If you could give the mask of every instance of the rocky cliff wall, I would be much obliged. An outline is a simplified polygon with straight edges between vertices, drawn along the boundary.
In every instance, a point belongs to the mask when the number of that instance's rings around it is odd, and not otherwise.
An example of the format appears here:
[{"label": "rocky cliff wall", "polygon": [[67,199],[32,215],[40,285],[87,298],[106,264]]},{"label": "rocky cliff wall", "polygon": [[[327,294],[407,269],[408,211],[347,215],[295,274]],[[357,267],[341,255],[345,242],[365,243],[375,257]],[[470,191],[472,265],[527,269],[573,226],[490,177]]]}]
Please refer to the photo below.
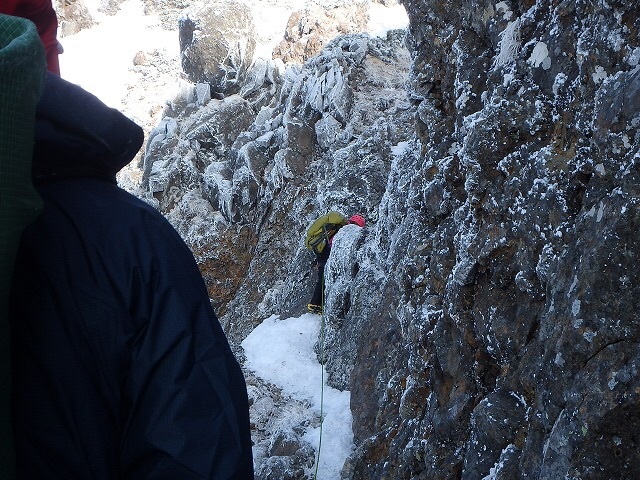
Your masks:
[{"label": "rocky cliff wall", "polygon": [[145,194],[171,219],[195,251],[226,330],[236,345],[267,315],[302,312],[312,287],[311,257],[301,242],[306,228],[317,215],[330,209],[363,214],[369,221],[366,230],[338,235],[328,266],[324,350],[331,384],[351,391],[356,449],[342,470],[344,479],[639,479],[640,425],[640,320],[636,307],[640,286],[637,262],[640,249],[639,173],[640,75],[639,7],[633,1],[528,1],[489,2],[404,0],[410,23],[408,34],[391,33],[385,41],[360,34],[339,37],[302,65],[285,67],[266,62],[248,74],[249,91],[214,101],[195,89],[173,102],[165,120],[151,136],[145,159]]},{"label": "rocky cliff wall", "polygon": [[640,474],[635,460],[640,452],[638,368],[639,321],[634,306],[640,285],[635,266],[637,259],[639,125],[638,8],[634,2],[423,2],[403,1],[411,20],[410,43],[414,58],[409,93],[417,105],[417,136],[422,148],[419,160],[406,171],[408,182],[386,190],[402,206],[397,215],[380,216],[392,238],[405,239],[389,246],[388,255],[398,271],[383,291],[386,308],[368,317],[367,341],[359,343],[356,365],[351,375],[352,405],[378,400],[378,409],[363,409],[354,428],[360,446],[348,465],[348,478],[516,478],[637,478]]}]

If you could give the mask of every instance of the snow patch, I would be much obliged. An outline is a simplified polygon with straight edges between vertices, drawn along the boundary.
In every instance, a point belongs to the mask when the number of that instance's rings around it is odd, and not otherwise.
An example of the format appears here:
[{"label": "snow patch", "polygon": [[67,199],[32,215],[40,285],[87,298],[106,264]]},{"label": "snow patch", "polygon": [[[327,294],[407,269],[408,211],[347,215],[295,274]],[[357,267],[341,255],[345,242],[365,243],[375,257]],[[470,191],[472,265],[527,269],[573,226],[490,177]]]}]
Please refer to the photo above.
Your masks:
[{"label": "snow patch", "polygon": [[592,78],[595,84],[599,84],[601,83],[608,78],[608,74],[605,69],[601,66],[595,66],[595,70],[592,75]]},{"label": "snow patch", "polygon": [[[245,367],[254,372],[263,379],[280,387],[285,394],[295,398],[308,400],[318,415],[323,411],[322,440],[319,464],[319,470],[326,479],[340,478],[340,471],[347,457],[353,449],[352,417],[350,407],[350,393],[346,391],[339,391],[327,385],[322,366],[317,361],[314,349],[320,330],[321,316],[312,314],[305,314],[297,318],[282,319],[278,316],[269,317],[253,330],[241,344],[246,355]],[[303,438],[311,444],[317,451],[320,437],[320,427],[307,430]]]},{"label": "snow patch", "polygon": [[541,66],[544,70],[548,70],[551,66],[551,58],[549,57],[549,53],[548,48],[545,42],[537,42],[534,48],[530,57],[527,62],[535,68],[539,67]]},{"label": "snow patch", "polygon": [[[169,31],[162,28],[157,15],[145,15],[143,2],[139,0],[130,0],[121,4],[119,11],[113,17],[98,12],[99,0],[85,2],[89,10],[99,22],[97,26],[60,39],[65,51],[59,58],[62,78],[79,85],[99,98],[107,105],[127,112],[127,106],[123,101],[128,92],[128,87],[132,78],[133,60],[137,52],[160,51],[176,65],[179,65],[179,44],[176,31]],[[154,98],[170,98],[175,90],[175,84],[169,83],[162,92],[156,88],[153,94]]]},{"label": "snow patch", "polygon": [[403,5],[399,3],[396,5],[387,6],[377,3],[371,2],[369,5],[369,19],[367,27],[370,34],[376,37],[385,37],[388,31],[396,29],[406,29],[409,24],[407,13]]},{"label": "snow patch", "polygon": [[405,153],[406,151],[410,150],[410,143],[406,141],[402,141],[404,142],[399,142],[398,144],[391,147],[391,152],[393,156],[398,157],[402,157]]}]

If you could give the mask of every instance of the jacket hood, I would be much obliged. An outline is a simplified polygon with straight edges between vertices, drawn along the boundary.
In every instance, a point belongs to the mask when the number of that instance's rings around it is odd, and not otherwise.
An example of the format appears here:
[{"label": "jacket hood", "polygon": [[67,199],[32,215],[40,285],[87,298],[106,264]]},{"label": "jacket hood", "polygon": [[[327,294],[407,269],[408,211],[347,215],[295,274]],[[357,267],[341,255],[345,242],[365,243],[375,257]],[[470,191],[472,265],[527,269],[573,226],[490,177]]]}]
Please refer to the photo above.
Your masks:
[{"label": "jacket hood", "polygon": [[63,178],[87,176],[115,180],[115,174],[133,159],[142,146],[144,136],[141,128],[118,111],[107,106],[92,94],[52,73],[48,73],[42,94],[36,110],[35,140],[33,158],[33,176],[36,183],[51,181]]}]

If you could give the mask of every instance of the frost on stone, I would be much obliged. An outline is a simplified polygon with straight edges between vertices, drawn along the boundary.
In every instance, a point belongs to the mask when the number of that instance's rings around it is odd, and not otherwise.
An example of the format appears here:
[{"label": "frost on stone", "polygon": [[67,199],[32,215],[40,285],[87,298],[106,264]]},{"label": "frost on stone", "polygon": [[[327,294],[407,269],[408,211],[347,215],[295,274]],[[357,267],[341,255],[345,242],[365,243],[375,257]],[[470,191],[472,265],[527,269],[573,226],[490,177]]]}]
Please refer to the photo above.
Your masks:
[{"label": "frost on stone", "polygon": [[262,300],[257,306],[257,309],[261,317],[269,317],[276,314],[275,312],[283,294],[283,291],[287,285],[282,280],[266,291]]},{"label": "frost on stone", "polygon": [[273,165],[266,177],[267,184],[274,190],[278,190],[283,187],[284,184],[287,179],[291,179],[295,176],[287,162],[286,150],[279,150],[274,156]]},{"label": "frost on stone", "polygon": [[334,59],[324,67],[325,71],[316,75],[308,77],[303,85],[302,93],[305,100],[309,107],[318,112],[322,112],[329,111],[336,118],[341,121],[345,121],[348,116],[351,105],[351,90],[349,86],[348,81],[339,62]]},{"label": "frost on stone", "polygon": [[558,95],[558,93],[562,87],[567,83],[568,77],[565,73],[561,72],[556,75],[552,89],[554,95]]},{"label": "frost on stone", "polygon": [[574,300],[572,304],[572,313],[575,317],[576,316],[579,314],[581,308],[581,304],[580,300]]},{"label": "frost on stone", "polygon": [[484,476],[481,480],[496,480],[502,478],[501,474],[505,466],[505,459],[510,453],[518,450],[516,446],[510,443],[507,447],[505,447],[501,453],[499,460],[496,463],[490,470],[488,475]]},{"label": "frost on stone", "polygon": [[578,277],[574,275],[574,277],[568,291],[567,295],[570,295],[578,284]]},{"label": "frost on stone", "polygon": [[477,260],[465,253],[459,260],[454,267],[452,275],[453,280],[458,284],[462,286],[470,284],[474,281],[477,270]]},{"label": "frost on stone", "polygon": [[546,283],[548,279],[549,272],[551,268],[551,264],[556,258],[556,256],[552,246],[549,244],[545,244],[542,249],[535,270],[538,277],[542,283]]},{"label": "frost on stone", "polygon": [[176,205],[166,216],[169,221],[180,234],[183,239],[192,247],[201,247],[206,244],[207,239],[216,236],[221,226],[227,224],[221,214],[213,210],[210,203],[201,196],[200,192],[196,191],[191,191],[184,194]]},{"label": "frost on stone", "polygon": [[496,11],[501,14],[502,14],[504,20],[510,20],[513,15],[512,11],[509,7],[507,3],[508,2],[501,1],[495,5]]},{"label": "frost on stone", "polygon": [[391,152],[394,157],[401,157],[407,153],[405,152],[409,152],[411,148],[411,144],[407,141],[403,141],[391,147]]},{"label": "frost on stone", "polygon": [[505,66],[514,62],[519,52],[521,44],[520,28],[521,23],[519,18],[514,21],[509,23],[505,29],[500,33],[499,52],[495,59],[495,66]]},{"label": "frost on stone", "polygon": [[342,124],[331,115],[326,113],[315,125],[316,138],[320,147],[327,150],[336,144],[341,144],[346,138],[346,133],[342,128]]},{"label": "frost on stone", "polygon": [[[546,459],[553,455],[568,457],[568,452],[571,447],[567,438],[567,431],[571,421],[570,414],[564,408],[557,417],[547,440],[543,447],[543,458]],[[546,462],[550,464],[552,462]]]},{"label": "frost on stone", "polygon": [[519,290],[523,292],[529,293],[533,293],[535,288],[531,278],[531,272],[525,271],[521,271],[516,274],[515,282]]},{"label": "frost on stone", "polygon": [[628,56],[627,61],[630,66],[635,67],[639,65],[640,63],[640,47],[635,47]]},{"label": "frost on stone", "polygon": [[604,216],[604,212],[605,206],[603,202],[600,202],[596,217],[596,220],[598,223],[601,222],[601,221]]},{"label": "frost on stone", "polygon": [[223,213],[226,218],[231,218],[231,200],[232,182],[229,177],[230,173],[225,162],[213,162],[206,168],[202,178],[203,187],[208,193],[209,201],[215,209]]},{"label": "frost on stone", "polygon": [[624,36],[622,32],[619,28],[617,28],[610,31],[607,39],[609,44],[614,52],[620,52],[625,45],[625,41]]},{"label": "frost on stone", "polygon": [[360,267],[366,262],[366,254],[360,248],[362,239],[366,230],[355,225],[346,225],[340,229],[334,237],[329,259],[325,267],[325,285],[324,298],[325,314],[324,337],[325,341],[324,355],[326,355],[328,376],[331,385],[342,390],[348,388],[350,374],[353,367],[353,357],[345,352],[345,348],[349,348],[354,339],[352,335],[345,335],[341,328],[350,329],[346,325],[353,314],[352,307],[357,305],[359,309],[363,308],[363,302],[367,302],[371,299],[362,296],[362,292],[357,292],[353,290]]},{"label": "frost on stone", "polygon": [[166,117],[160,121],[158,126],[152,129],[148,136],[147,144],[145,148],[145,155],[159,144],[166,141],[167,139],[175,136],[178,130],[178,124],[176,120],[170,117]]},{"label": "frost on stone", "polygon": [[203,106],[207,104],[211,99],[211,89],[209,83],[197,83],[195,86],[195,99],[196,105]]},{"label": "frost on stone", "polygon": [[[608,108],[636,80],[629,68],[640,67],[640,49],[630,44],[609,61],[600,57],[609,43],[588,20],[570,33],[572,2],[555,2],[550,13],[538,3],[527,12],[509,0],[482,7],[486,28],[475,28],[469,42],[461,39],[469,33],[470,1],[461,7],[469,18],[451,26],[450,37],[435,35],[433,19],[415,19],[413,32],[442,41],[417,54],[406,100],[394,101],[392,90],[400,91],[386,66],[398,64],[371,54],[358,65],[365,48],[350,37],[299,66],[288,66],[282,75],[272,101],[254,109],[251,125],[231,131],[229,144],[220,150],[214,128],[197,130],[197,138],[177,149],[167,148],[155,160],[172,162],[181,169],[188,150],[194,148],[202,180],[170,212],[186,216],[178,226],[189,235],[201,235],[215,248],[215,230],[192,231],[188,219],[207,226],[207,215],[218,221],[260,219],[242,230],[255,230],[257,245],[225,319],[235,340],[245,334],[254,318],[304,308],[315,278],[308,266],[311,254],[299,245],[304,224],[329,209],[366,215],[367,228],[346,227],[337,234],[326,271],[327,369],[362,388],[365,373],[353,378],[346,374],[356,348],[374,347],[359,338],[392,330],[408,357],[394,365],[395,351],[384,343],[379,352],[388,362],[359,358],[380,390],[393,408],[371,396],[371,406],[353,405],[401,433],[379,465],[363,466],[377,444],[362,443],[361,457],[353,457],[364,478],[388,459],[390,479],[423,475],[410,466],[393,466],[404,446],[423,442],[421,463],[435,453],[427,425],[453,411],[468,410],[468,404],[450,402],[436,390],[422,397],[423,431],[413,430],[414,403],[426,378],[437,383],[430,360],[436,355],[446,375],[475,361],[460,349],[469,339],[483,353],[477,370],[501,367],[498,380],[511,382],[525,341],[545,355],[525,377],[532,416],[552,426],[565,379],[575,376],[575,350],[600,347],[610,340],[605,328],[593,339],[595,306],[588,289],[585,260],[576,269],[573,249],[590,245],[575,225],[582,226],[595,236],[627,202],[599,202],[625,169],[633,174],[640,158],[632,149],[617,163],[592,147],[590,130],[600,124],[603,150],[611,139],[617,146],[637,149],[640,117],[630,106],[627,118]],[[520,452],[498,459],[509,440],[499,444],[476,478],[507,479]],[[547,467],[563,457],[567,429],[558,424],[545,448]],[[258,94],[267,87],[268,63],[256,64],[242,91],[243,96]],[[464,386],[479,396],[495,387],[489,375]],[[458,459],[470,442],[461,436],[461,443],[442,450]],[[597,84],[590,80],[599,63],[612,74]],[[277,450],[266,439],[257,446],[264,456]],[[622,294],[634,284],[616,272]],[[224,240],[232,243],[237,225],[227,225]],[[148,144],[153,148],[170,140],[159,136]],[[531,443],[541,453],[545,435]],[[405,388],[398,388],[389,378],[406,380]],[[180,102],[196,104],[188,91]],[[559,343],[556,333],[561,331],[570,341]],[[212,208],[197,199],[197,187]],[[559,389],[543,390],[557,380]],[[171,167],[158,162],[156,172]],[[442,99],[445,112],[433,105]],[[156,134],[171,133],[167,125]]]},{"label": "frost on stone", "polygon": [[458,96],[456,100],[456,108],[459,110],[465,109],[464,108],[473,94],[472,92],[472,88],[471,84],[466,80],[462,85],[459,85],[459,92]]}]

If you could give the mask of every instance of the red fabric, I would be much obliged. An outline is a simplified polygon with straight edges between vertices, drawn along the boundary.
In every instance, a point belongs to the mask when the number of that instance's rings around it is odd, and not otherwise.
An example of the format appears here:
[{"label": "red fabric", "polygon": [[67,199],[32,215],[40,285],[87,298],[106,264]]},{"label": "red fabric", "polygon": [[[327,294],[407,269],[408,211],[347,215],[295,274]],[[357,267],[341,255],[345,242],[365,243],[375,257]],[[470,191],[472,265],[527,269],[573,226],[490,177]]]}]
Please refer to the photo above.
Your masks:
[{"label": "red fabric", "polygon": [[0,3],[0,13],[17,16],[31,20],[36,26],[42,42],[45,48],[48,67],[50,71],[59,75],[60,73],[58,57],[57,25],[57,17],[50,0],[2,0]]}]

